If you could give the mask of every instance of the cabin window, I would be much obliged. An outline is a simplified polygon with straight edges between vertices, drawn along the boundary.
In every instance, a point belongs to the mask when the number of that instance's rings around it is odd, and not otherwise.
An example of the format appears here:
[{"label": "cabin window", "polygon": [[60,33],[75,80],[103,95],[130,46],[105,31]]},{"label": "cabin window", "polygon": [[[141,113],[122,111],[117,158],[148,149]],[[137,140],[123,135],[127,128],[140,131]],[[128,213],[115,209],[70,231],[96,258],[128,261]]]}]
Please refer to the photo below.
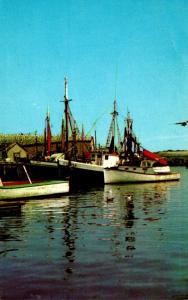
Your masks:
[{"label": "cabin window", "polygon": [[108,155],[105,155],[105,160],[108,160]]},{"label": "cabin window", "polygon": [[103,155],[99,154],[98,153],[97,158],[101,158],[102,156]]}]

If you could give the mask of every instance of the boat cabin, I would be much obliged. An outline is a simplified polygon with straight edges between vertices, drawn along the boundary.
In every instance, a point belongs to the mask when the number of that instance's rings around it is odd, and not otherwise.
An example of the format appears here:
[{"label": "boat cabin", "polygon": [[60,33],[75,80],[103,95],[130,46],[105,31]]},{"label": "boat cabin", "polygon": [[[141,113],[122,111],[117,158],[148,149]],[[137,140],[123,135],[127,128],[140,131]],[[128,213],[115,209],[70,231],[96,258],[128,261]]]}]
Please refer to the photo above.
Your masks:
[{"label": "boat cabin", "polygon": [[92,153],[91,159],[91,163],[94,164],[102,166],[105,168],[117,167],[119,163],[119,157],[118,155],[114,153],[115,154],[103,153]]},{"label": "boat cabin", "polygon": [[164,166],[159,163],[159,162],[151,160],[144,160],[140,162],[142,163],[141,164],[140,167],[144,170],[148,170],[146,169],[152,168],[154,172],[155,173],[159,173],[157,174],[164,173],[170,173],[170,167],[168,166]]},{"label": "boat cabin", "polygon": [[158,162],[150,160],[142,160],[140,166],[140,167],[145,168],[150,168],[156,166],[161,166]]}]

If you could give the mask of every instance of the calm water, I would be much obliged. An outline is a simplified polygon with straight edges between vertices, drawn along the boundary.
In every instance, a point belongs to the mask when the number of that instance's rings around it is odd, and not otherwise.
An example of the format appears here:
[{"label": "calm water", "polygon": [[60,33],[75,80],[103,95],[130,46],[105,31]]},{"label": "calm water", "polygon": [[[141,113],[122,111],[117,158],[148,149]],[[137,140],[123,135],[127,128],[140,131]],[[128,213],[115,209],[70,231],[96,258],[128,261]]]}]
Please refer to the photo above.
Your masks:
[{"label": "calm water", "polygon": [[188,169],[180,168],[182,177],[180,182],[173,182],[152,184],[122,185],[107,186],[100,188],[85,189],[77,191],[69,196],[53,199],[36,200],[0,205],[0,299],[67,299],[71,300],[110,299],[188,299]]}]

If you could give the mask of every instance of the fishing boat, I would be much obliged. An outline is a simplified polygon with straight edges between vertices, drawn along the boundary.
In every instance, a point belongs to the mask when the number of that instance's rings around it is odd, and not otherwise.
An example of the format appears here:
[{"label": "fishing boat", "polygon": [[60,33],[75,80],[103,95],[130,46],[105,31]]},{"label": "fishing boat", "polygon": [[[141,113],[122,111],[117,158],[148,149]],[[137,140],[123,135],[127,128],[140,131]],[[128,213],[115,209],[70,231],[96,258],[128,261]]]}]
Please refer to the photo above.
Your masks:
[{"label": "fishing boat", "polygon": [[1,186],[0,187],[0,200],[13,199],[31,198],[36,197],[42,197],[58,195],[65,194],[69,192],[69,183],[68,181],[56,180],[57,181],[53,181],[37,182],[31,183],[24,181],[3,182]]},{"label": "fishing boat", "polygon": [[71,160],[70,161],[63,159],[59,159],[59,167],[68,166],[69,166],[70,170],[70,177],[73,183],[73,184],[80,183],[81,181],[82,185],[84,182],[88,184],[88,183],[97,184],[104,184],[104,168],[108,168],[117,166],[119,159],[119,158],[116,154],[102,153],[93,153],[92,156],[91,160],[88,162],[82,162]]},{"label": "fishing boat", "polygon": [[155,161],[149,160],[144,160],[143,162],[142,160],[140,166],[120,166],[112,168],[105,168],[104,171],[104,182],[105,184],[126,183],[138,183],[151,182],[168,181],[179,180],[180,178],[180,173],[178,172],[171,172],[170,167],[168,166],[161,166],[155,165],[156,163]]},{"label": "fishing boat", "polygon": [[133,183],[146,182],[172,181],[180,179],[180,172],[172,172],[168,164],[167,160],[152,152],[143,148],[137,140],[136,136],[133,132],[133,121],[130,116],[129,111],[126,120],[127,123],[124,132],[124,151],[120,154],[119,158],[118,166],[114,167],[104,168],[104,184],[124,183],[128,183],[135,182]]}]

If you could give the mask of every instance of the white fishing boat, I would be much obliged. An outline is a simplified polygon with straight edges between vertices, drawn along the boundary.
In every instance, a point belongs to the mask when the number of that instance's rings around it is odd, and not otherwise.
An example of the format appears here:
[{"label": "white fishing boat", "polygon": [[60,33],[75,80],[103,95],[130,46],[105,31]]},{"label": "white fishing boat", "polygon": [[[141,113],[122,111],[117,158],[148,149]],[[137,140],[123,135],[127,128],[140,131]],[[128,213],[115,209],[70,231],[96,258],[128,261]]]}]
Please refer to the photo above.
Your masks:
[{"label": "white fishing boat", "polygon": [[69,182],[67,181],[57,180],[59,181],[53,181],[37,182],[33,183],[19,182],[16,181],[12,182],[3,182],[1,186],[0,187],[0,200],[11,199],[31,198],[36,197],[42,197],[58,195],[65,194],[69,192]]},{"label": "white fishing boat", "polygon": [[133,121],[130,117],[129,112],[126,121],[127,123],[125,128],[124,141],[124,150],[120,156],[120,159],[117,167],[104,168],[104,184],[123,183],[129,183],[133,182],[137,183],[142,182],[150,182],[171,181],[180,179],[180,173],[171,171],[167,161],[159,156],[155,153],[149,151],[143,148],[137,140],[132,128],[133,126]]},{"label": "white fishing boat", "polygon": [[140,166],[119,166],[115,168],[105,168],[104,171],[104,182],[105,184],[126,183],[153,182],[168,181],[179,180],[180,178],[180,173],[178,172],[171,172],[170,167],[168,166],[155,166],[156,162],[151,160],[142,160]]}]

